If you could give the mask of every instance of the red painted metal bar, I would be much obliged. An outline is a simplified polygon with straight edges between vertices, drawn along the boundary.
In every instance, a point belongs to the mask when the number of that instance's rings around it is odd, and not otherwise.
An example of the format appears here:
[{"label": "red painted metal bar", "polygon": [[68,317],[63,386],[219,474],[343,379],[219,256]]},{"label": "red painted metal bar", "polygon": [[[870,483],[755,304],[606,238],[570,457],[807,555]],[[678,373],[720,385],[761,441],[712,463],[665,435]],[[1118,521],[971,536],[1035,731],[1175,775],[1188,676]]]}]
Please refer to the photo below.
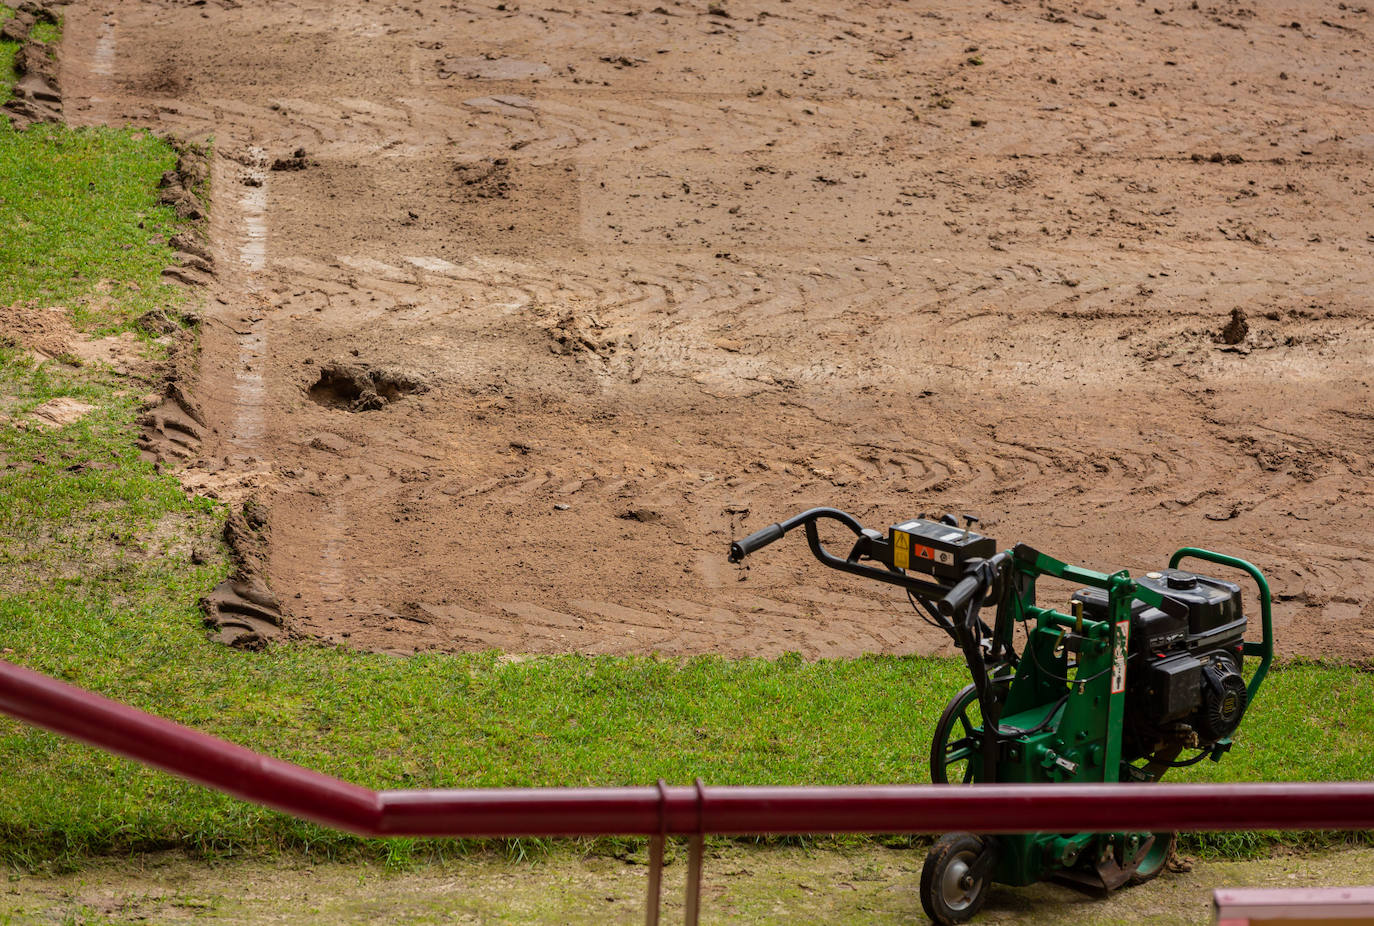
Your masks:
[{"label": "red painted metal bar", "polygon": [[1283,829],[1374,829],[1374,783],[1291,783],[1211,785],[1054,785],[775,787],[694,787],[561,788],[374,791],[268,757],[0,660],[0,712],[241,798],[339,829],[372,836],[665,835],[840,832],[933,833],[959,830],[979,833]]}]

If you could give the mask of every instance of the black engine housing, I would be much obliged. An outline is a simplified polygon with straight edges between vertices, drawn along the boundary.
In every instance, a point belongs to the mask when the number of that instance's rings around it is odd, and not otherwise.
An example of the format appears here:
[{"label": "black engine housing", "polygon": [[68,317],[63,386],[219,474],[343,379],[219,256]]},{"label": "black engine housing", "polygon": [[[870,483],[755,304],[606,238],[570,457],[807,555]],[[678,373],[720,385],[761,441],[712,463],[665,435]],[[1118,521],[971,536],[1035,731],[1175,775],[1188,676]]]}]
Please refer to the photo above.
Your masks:
[{"label": "black engine housing", "polygon": [[[1247,692],[1243,677],[1243,639],[1247,622],[1242,611],[1241,590],[1235,583],[1174,569],[1162,569],[1142,575],[1136,582],[1188,606],[1187,617],[1174,617],[1137,600],[1132,606],[1127,678],[1127,697],[1123,736],[1123,758],[1129,761],[1150,756],[1172,745],[1205,748],[1229,736],[1239,724],[1246,706]],[[1081,589],[1071,597],[1083,603],[1085,617],[1107,620],[1107,594],[1098,589]]]}]

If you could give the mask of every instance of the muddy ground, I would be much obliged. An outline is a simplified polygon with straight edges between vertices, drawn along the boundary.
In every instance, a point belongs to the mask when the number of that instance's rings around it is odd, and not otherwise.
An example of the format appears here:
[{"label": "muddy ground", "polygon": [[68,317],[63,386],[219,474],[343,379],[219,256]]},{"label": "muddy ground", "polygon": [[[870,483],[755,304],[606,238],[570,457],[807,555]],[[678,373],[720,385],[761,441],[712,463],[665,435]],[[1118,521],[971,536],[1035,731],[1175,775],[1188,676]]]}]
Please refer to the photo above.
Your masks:
[{"label": "muddy ground", "polygon": [[188,384],[208,427],[184,467],[187,484],[234,500],[255,497],[266,512],[266,576],[294,631],[373,649],[707,653],[825,657],[947,648],[893,593],[823,572],[794,540],[739,568],[724,561],[728,540],[812,504],[837,504],[880,528],[918,513],[973,512],[1004,546],[1019,541],[1098,569],[1158,567],[1178,545],[1203,545],[1255,560],[1274,580],[1281,651],[1363,661],[1374,659],[1374,478],[1371,392],[1374,194],[1374,17],[1363,2],[834,3],[829,0],[410,2],[79,0],[67,7],[62,79],[69,122],[131,122],[215,141],[210,249],[215,262],[198,379]]},{"label": "muddy ground", "polygon": [[[209,865],[168,854],[109,863],[68,876],[14,874],[0,888],[0,915],[16,923],[208,923],[265,924],[336,922],[363,923],[643,923],[645,866],[611,858],[578,859],[562,855],[528,864],[481,857],[392,873],[378,866],[290,860]],[[709,855],[703,872],[702,915],[705,922],[758,923],[926,923],[917,894],[924,852],[873,847],[837,852],[725,847]],[[1165,874],[1155,881],[1100,900],[1051,883],[1018,889],[994,887],[977,923],[1055,924],[1070,921],[1088,926],[1123,923],[1211,924],[1212,892],[1222,887],[1348,886],[1366,881],[1374,852],[1364,847],[1333,854],[1239,862],[1196,862],[1190,872]],[[680,859],[664,871],[663,922],[681,922],[684,862]]]}]

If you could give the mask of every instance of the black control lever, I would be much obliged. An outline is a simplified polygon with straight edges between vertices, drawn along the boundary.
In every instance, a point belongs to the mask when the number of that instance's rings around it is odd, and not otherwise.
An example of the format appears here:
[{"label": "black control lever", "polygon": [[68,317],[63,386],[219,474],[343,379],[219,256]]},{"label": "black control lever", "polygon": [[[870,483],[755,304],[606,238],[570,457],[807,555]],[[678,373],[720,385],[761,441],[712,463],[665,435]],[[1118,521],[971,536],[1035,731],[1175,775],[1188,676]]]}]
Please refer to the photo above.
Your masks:
[{"label": "black control lever", "polygon": [[785,532],[781,524],[776,523],[750,534],[742,539],[731,543],[728,558],[730,563],[738,563],[746,556],[782,538]]},{"label": "black control lever", "polygon": [[[854,516],[835,508],[822,507],[808,510],[777,524],[772,524],[730,545],[729,562],[740,562],[744,557],[773,542],[797,527],[805,527],[808,547],[816,559],[828,567],[851,574],[902,587],[923,600],[933,602],[946,592],[946,587],[887,565],[879,568],[863,562],[870,544],[881,542],[883,534],[865,528]],[[857,540],[848,557],[843,558],[828,551],[821,542],[817,525],[822,520],[837,520],[856,535]]]},{"label": "black control lever", "polygon": [[1009,561],[1009,556],[1005,551],[985,560],[976,560],[972,562],[964,577],[937,602],[937,608],[944,617],[951,618],[957,614],[962,613],[975,598],[982,598],[992,589],[994,584],[1003,573]]},{"label": "black control lever", "polygon": [[983,580],[977,575],[966,575],[943,597],[936,603],[941,614],[948,618],[963,611],[975,595],[981,595],[983,591]]},{"label": "black control lever", "polygon": [[783,522],[774,524],[759,530],[740,540],[731,543],[728,559],[733,563],[739,562],[746,556],[776,541],[789,531],[799,526],[812,524],[819,519],[838,520],[857,535],[863,536],[864,528],[852,515],[837,509],[825,507],[820,507],[807,510]]}]

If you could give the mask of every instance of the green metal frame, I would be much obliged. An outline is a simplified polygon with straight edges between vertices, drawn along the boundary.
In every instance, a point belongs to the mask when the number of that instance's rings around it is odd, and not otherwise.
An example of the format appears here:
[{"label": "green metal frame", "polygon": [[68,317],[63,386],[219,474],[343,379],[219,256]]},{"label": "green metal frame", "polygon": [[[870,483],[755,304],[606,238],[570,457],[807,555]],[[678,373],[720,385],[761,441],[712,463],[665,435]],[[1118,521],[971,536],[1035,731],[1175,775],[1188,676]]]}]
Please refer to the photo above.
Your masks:
[{"label": "green metal frame", "polygon": [[1175,552],[1169,562],[1170,568],[1176,568],[1183,559],[1191,557],[1241,570],[1249,574],[1255,582],[1259,590],[1262,619],[1262,639],[1260,643],[1246,642],[1243,646],[1244,655],[1259,655],[1261,661],[1247,687],[1247,711],[1253,704],[1257,693],[1267,673],[1273,657],[1272,597],[1267,581],[1257,567],[1245,560],[1195,547],[1183,547]]},{"label": "green metal frame", "polygon": [[[1131,768],[1121,760],[1132,600],[1163,608],[1164,596],[1132,580],[1126,571],[1106,574],[1065,563],[1028,548],[1019,548],[1011,558],[1012,577],[1004,589],[994,633],[1010,648],[1017,624],[1027,624],[1027,640],[1004,693],[998,725],[1009,737],[998,759],[994,778],[1004,783],[1115,782],[1131,779]],[[1071,834],[1071,822],[1066,819],[1064,831],[996,837],[999,850],[993,876],[998,883],[1023,886],[1086,862],[1128,861],[1139,857],[1152,833]],[[1264,640],[1244,645],[1243,653],[1262,657],[1247,689],[1251,704],[1272,661],[1273,641],[1270,591],[1260,571],[1247,561],[1187,546],[1174,553],[1170,567],[1190,556],[1245,571],[1259,584]],[[1094,620],[1035,605],[1035,583],[1043,575],[1105,590],[1109,599],[1107,620]],[[974,783],[987,779],[966,746],[962,753],[948,753],[948,761],[971,758]],[[1005,665],[989,670],[998,680],[1005,679]],[[1226,739],[1211,756],[1217,760],[1230,744]]]}]

